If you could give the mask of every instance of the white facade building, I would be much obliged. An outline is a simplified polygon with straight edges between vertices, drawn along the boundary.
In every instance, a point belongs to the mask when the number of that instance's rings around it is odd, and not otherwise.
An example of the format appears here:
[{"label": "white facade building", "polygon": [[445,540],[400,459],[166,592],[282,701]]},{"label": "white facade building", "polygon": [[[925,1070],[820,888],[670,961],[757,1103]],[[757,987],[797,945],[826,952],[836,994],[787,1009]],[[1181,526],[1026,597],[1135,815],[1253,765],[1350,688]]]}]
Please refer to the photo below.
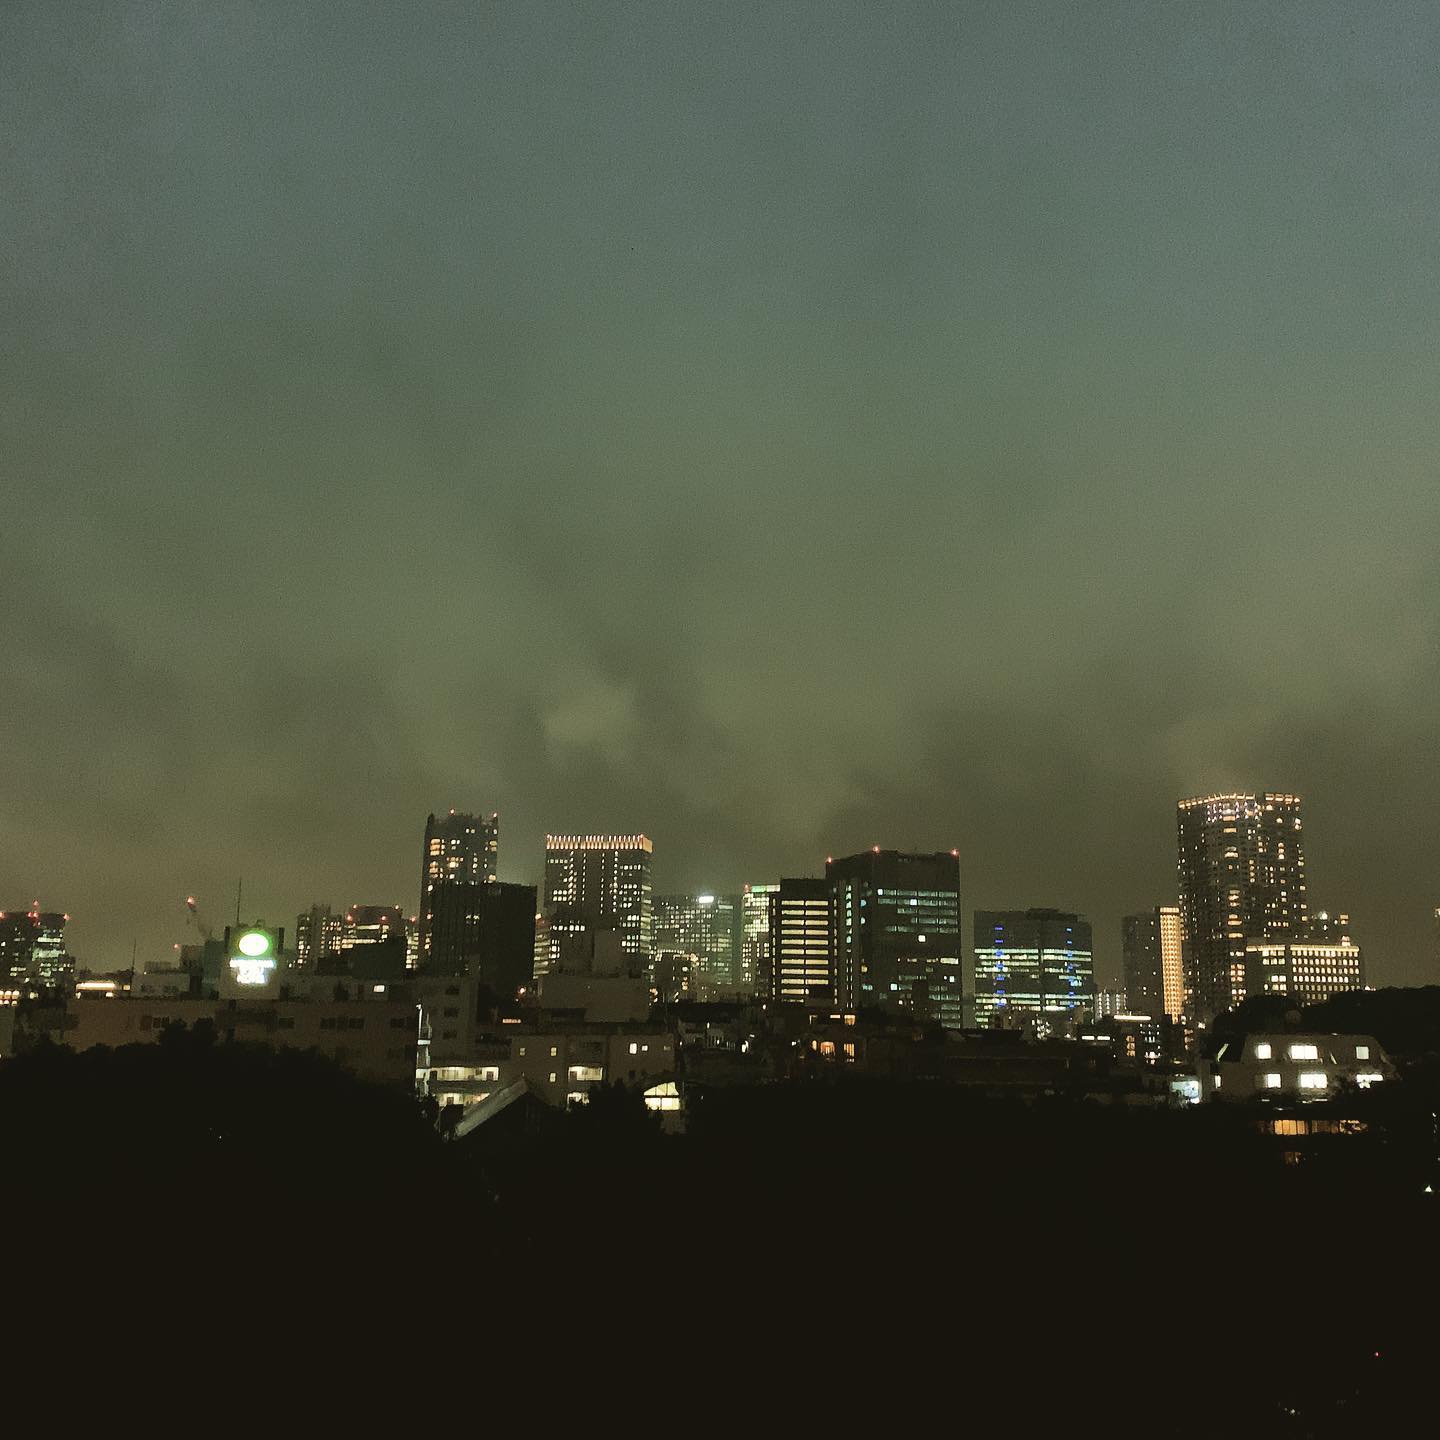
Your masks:
[{"label": "white facade building", "polygon": [[1239,1102],[1266,1098],[1289,1101],[1320,1101],[1396,1079],[1396,1070],[1385,1051],[1373,1037],[1359,1035],[1294,1034],[1252,1034],[1223,1045],[1215,1061],[1200,1064],[1192,1098]]}]

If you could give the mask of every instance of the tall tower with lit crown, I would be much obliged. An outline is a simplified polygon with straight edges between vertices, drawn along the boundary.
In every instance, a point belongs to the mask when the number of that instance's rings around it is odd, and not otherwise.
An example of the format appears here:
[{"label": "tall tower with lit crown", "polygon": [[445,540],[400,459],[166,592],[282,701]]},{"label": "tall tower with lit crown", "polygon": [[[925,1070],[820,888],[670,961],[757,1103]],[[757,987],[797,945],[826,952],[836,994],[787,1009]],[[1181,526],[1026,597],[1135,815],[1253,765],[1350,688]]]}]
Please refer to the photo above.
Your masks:
[{"label": "tall tower with lit crown", "polygon": [[1178,871],[1187,1017],[1206,1023],[1247,995],[1247,942],[1304,938],[1310,923],[1299,795],[1269,792],[1262,794],[1221,794],[1182,799],[1177,806]]},{"label": "tall tower with lit crown", "polygon": [[571,835],[546,835],[544,906],[549,955],[537,957],[537,974],[564,964],[565,950],[592,940],[596,934],[613,933],[620,955],[636,974],[647,971],[653,950],[651,863],[653,844],[645,835]]}]

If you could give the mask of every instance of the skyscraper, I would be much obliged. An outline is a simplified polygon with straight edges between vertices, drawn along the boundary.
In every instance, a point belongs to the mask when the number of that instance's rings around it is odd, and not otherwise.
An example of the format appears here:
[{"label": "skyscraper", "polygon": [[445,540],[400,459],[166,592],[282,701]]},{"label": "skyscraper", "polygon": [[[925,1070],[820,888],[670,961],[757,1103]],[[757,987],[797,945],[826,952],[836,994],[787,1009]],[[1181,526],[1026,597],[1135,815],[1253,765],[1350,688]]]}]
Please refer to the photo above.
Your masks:
[{"label": "skyscraper", "polygon": [[1157,906],[1150,911],[1122,917],[1123,964],[1127,1001],[1132,1010],[1158,1019],[1163,1015],[1178,1020],[1184,1013],[1180,911],[1178,906]]},{"label": "skyscraper", "polygon": [[31,962],[33,979],[42,986],[67,983],[73,978],[74,963],[68,952],[64,931],[70,916],[60,912],[37,911],[32,912],[38,922]]},{"label": "skyscraper", "polygon": [[316,903],[309,910],[298,915],[296,921],[296,966],[302,969],[314,969],[322,958],[339,952],[342,946],[345,921],[343,916],[332,912],[330,906]]},{"label": "skyscraper", "polygon": [[1159,1016],[1163,987],[1161,969],[1159,914],[1158,907],[1154,910],[1124,916],[1122,920],[1122,957],[1125,992],[1128,1005],[1137,1013]]},{"label": "skyscraper", "polygon": [[546,835],[544,914],[548,925],[549,957],[539,959],[550,970],[563,967],[565,951],[572,939],[592,945],[594,933],[615,932],[621,953],[642,970],[648,967],[652,950],[651,841],[643,834],[619,836]]},{"label": "skyscraper", "polygon": [[474,884],[495,882],[498,871],[498,812],[488,817],[451,810],[447,815],[439,817],[432,813],[427,818],[423,843],[421,895],[418,916],[419,933],[415,961],[416,968],[424,968],[429,955],[429,933],[433,918],[430,897],[435,886],[445,880]]},{"label": "skyscraper", "polygon": [[512,1000],[519,988],[530,985],[534,958],[536,887],[510,883],[441,880],[429,892],[431,914],[429,954],[417,968],[419,974],[466,976],[489,988],[500,1000]]},{"label": "skyscraper", "polygon": [[65,944],[64,930],[70,916],[59,912],[42,912],[35,906],[0,912],[0,987],[27,983],[48,986],[66,983],[72,978],[74,966]]},{"label": "skyscraper", "polygon": [[743,887],[741,899],[742,929],[740,970],[740,990],[745,994],[769,997],[772,992],[772,942],[770,898],[779,888],[777,884],[748,884]]},{"label": "skyscraper", "polygon": [[1022,911],[976,911],[974,919],[975,983],[975,1023],[983,1028],[1032,1020],[1044,1035],[1095,1006],[1092,933],[1090,923],[1077,914],[1044,908],[1034,908]]},{"label": "skyscraper", "polygon": [[22,908],[0,912],[0,988],[24,982],[28,977],[31,957],[38,927],[28,910]]},{"label": "skyscraper", "polygon": [[654,952],[673,951],[697,957],[696,981],[701,999],[739,992],[741,972],[741,904],[739,895],[696,894],[655,896],[653,902],[652,941]]},{"label": "skyscraper", "polygon": [[835,1004],[830,892],[828,880],[807,878],[782,879],[768,894],[771,944],[771,997],[779,1002]]},{"label": "skyscraper", "polygon": [[1187,1016],[1206,1024],[1222,1011],[1239,1003],[1253,987],[1247,983],[1247,942],[1306,937],[1309,919],[1299,796],[1289,793],[1211,795],[1181,800],[1177,806],[1178,871],[1183,941]]},{"label": "skyscraper", "polygon": [[956,1029],[963,1027],[963,945],[961,931],[958,852],[910,853],[876,848],[852,856],[827,860],[826,872],[832,903],[836,1004],[846,1007],[874,1006],[906,1012],[920,1019]]},{"label": "skyscraper", "polygon": [[362,946],[394,940],[400,943],[403,960],[403,944],[406,920],[399,906],[369,905],[356,905],[347,910],[341,925],[339,950],[343,952]]},{"label": "skyscraper", "polygon": [[1159,928],[1163,1013],[1173,1021],[1178,1022],[1185,1016],[1185,995],[1183,965],[1183,930],[1180,906],[1162,905],[1157,910]]}]

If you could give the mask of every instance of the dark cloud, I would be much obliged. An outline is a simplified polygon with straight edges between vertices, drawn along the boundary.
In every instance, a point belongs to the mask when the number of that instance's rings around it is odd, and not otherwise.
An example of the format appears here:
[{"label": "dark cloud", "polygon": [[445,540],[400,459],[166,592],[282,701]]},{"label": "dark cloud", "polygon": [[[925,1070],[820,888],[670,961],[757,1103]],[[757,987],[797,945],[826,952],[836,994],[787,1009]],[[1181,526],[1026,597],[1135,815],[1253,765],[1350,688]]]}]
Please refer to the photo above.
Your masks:
[{"label": "dark cloud", "polygon": [[1308,795],[1313,893],[1356,914],[1382,979],[1424,979],[1433,965],[1437,547],[1436,422],[1440,163],[1432,96],[1440,26],[1426,7],[1065,5],[1045,3],[748,6],[453,4],[17,4],[0,10],[0,451],[4,483],[5,791],[0,886],[70,908],[81,951],[109,961],[177,939],[178,895],[201,892],[218,915],[242,875],[254,904],[283,917],[311,899],[412,901],[422,816],[447,804],[501,809],[503,871],[533,881],[547,828],[648,829],[662,886],[725,885],[816,868],[827,852],[877,843],[960,846],[969,902],[1070,904],[1093,914],[1113,966],[1119,913],[1171,893],[1174,798],[1216,785],[1295,787]]}]

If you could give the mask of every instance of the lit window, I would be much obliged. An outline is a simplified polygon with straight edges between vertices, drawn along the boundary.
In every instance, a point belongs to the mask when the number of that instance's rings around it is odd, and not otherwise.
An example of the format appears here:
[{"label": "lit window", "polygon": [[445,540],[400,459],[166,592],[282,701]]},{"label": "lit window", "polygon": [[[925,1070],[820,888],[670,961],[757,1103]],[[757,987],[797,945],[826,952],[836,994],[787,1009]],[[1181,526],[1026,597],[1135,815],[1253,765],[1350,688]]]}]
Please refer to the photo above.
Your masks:
[{"label": "lit window", "polygon": [[1281,1087],[1282,1080],[1279,1073],[1270,1072],[1263,1075],[1263,1087],[1269,1089],[1277,1089]]},{"label": "lit window", "polygon": [[1355,1055],[1357,1060],[1368,1060],[1370,1057],[1370,1048],[1366,1045],[1357,1045],[1355,1048]]},{"label": "lit window", "polygon": [[1258,1060],[1269,1060],[1272,1056],[1272,1046],[1267,1042],[1261,1042],[1256,1044],[1255,1051],[1255,1058]]},{"label": "lit window", "polygon": [[1315,1044],[1301,1043],[1289,1045],[1288,1052],[1289,1058],[1294,1061],[1315,1060],[1319,1058],[1318,1048]]},{"label": "lit window", "polygon": [[1357,1073],[1354,1080],[1360,1089],[1368,1089],[1372,1084],[1382,1082],[1384,1078],[1382,1074],[1374,1072],[1367,1073]]},{"label": "lit window", "polygon": [[1301,1089],[1308,1089],[1317,1090],[1327,1088],[1328,1078],[1325,1071],[1306,1071],[1299,1074],[1299,1085]]}]

